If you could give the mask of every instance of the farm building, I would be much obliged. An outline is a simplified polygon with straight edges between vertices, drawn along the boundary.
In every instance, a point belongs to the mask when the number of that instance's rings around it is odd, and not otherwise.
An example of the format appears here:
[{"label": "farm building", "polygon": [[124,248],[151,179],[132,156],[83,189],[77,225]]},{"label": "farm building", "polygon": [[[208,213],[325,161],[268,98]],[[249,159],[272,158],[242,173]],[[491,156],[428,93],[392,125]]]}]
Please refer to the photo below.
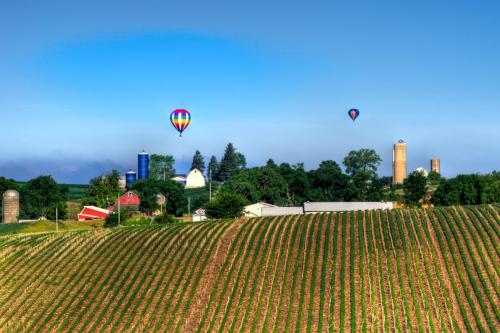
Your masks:
[{"label": "farm building", "polygon": [[304,213],[303,209],[304,208],[299,206],[297,207],[279,207],[275,206],[273,207],[263,207],[262,210],[262,216],[275,216],[296,215],[300,215]]},{"label": "farm building", "polygon": [[357,211],[378,210],[382,210],[393,209],[394,207],[393,202],[305,202],[304,205],[304,213],[334,212],[347,211]]},{"label": "farm building", "polygon": [[114,211],[116,207],[116,206],[127,207],[139,207],[141,203],[140,198],[138,194],[132,191],[129,191],[124,194],[116,201],[114,205],[108,208],[109,211]]},{"label": "farm building", "polygon": [[110,214],[109,210],[93,206],[84,206],[82,210],[77,216],[78,220],[80,221],[91,220],[100,219],[104,219]]},{"label": "farm building", "polygon": [[198,188],[205,187],[205,179],[201,171],[197,169],[192,169],[194,170],[191,170],[186,178],[186,183],[185,188],[188,189]]},{"label": "farm building", "polygon": [[181,186],[185,186],[186,184],[186,175],[184,174],[178,174],[171,178],[171,180],[172,180],[181,185]]},{"label": "farm building", "polygon": [[192,222],[199,222],[203,221],[207,219],[206,212],[203,208],[198,208],[192,216]]},{"label": "farm building", "polygon": [[254,204],[248,205],[244,207],[244,215],[248,217],[259,217],[263,216],[262,209],[265,208],[273,207],[277,207],[277,206],[263,202],[259,202]]}]

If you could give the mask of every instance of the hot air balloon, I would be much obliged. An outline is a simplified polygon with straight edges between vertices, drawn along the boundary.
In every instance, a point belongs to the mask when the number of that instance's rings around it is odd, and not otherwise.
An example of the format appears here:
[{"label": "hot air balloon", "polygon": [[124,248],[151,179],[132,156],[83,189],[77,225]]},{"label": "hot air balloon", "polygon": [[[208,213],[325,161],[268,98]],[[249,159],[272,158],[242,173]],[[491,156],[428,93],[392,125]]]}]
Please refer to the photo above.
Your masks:
[{"label": "hot air balloon", "polygon": [[170,119],[172,124],[179,133],[180,138],[182,136],[182,132],[187,128],[190,122],[191,118],[190,112],[184,109],[177,109],[173,111],[172,111],[170,115]]},{"label": "hot air balloon", "polygon": [[353,120],[353,122],[357,119],[360,113],[358,109],[350,109],[348,112],[349,117]]}]

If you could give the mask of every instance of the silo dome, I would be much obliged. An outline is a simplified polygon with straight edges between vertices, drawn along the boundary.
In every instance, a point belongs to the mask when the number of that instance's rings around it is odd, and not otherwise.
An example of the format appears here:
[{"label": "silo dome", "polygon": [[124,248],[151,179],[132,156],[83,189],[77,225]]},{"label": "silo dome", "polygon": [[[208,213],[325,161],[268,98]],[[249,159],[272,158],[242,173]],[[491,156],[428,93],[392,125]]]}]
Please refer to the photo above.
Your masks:
[{"label": "silo dome", "polygon": [[19,192],[15,190],[6,190],[8,191],[4,192],[3,196],[4,198],[11,197],[19,197]]},{"label": "silo dome", "polygon": [[2,205],[3,213],[3,223],[14,223],[18,221],[19,213],[19,192],[15,190],[7,190],[3,195]]}]

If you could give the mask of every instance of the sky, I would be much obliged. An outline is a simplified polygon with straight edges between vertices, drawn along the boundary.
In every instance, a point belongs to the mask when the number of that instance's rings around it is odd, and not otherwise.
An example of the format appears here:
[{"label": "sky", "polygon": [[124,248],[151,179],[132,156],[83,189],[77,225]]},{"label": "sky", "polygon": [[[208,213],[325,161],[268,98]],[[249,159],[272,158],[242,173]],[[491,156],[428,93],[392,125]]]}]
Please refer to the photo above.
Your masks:
[{"label": "sky", "polygon": [[[332,159],[340,164],[349,151],[364,148],[375,149],[383,161],[379,169],[379,175],[391,175],[392,145],[401,138],[408,143],[408,168],[429,167],[431,156],[441,157],[443,176],[500,170],[500,1],[260,1],[14,1],[0,0],[0,171],[0,176],[11,177],[21,181],[47,174],[64,183],[87,183],[92,177],[117,169],[121,172],[137,168],[137,153],[143,150],[153,153],[174,155],[178,173],[187,172],[196,149],[200,150],[207,161],[211,155],[222,156],[226,143],[231,142],[247,157],[248,166],[262,165],[271,157],[276,162],[304,163],[307,169],[316,168],[321,161]],[[176,108],[186,108],[192,113],[192,121],[181,139],[169,123],[169,113]],[[358,108],[361,114],[355,124],[347,117],[347,110]]]}]

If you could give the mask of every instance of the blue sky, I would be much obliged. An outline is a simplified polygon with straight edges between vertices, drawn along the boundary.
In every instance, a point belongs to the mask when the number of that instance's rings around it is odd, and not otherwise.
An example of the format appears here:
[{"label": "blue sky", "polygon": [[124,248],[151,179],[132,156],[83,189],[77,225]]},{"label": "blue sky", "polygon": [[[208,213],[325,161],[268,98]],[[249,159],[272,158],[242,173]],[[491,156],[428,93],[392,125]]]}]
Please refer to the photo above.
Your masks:
[{"label": "blue sky", "polygon": [[[488,172],[500,168],[500,29],[498,1],[354,1],[348,3],[332,1],[254,1],[245,3],[234,1],[79,1],[9,2],[0,0],[0,110],[3,141],[0,145],[0,175],[23,180],[42,174],[51,174],[61,182],[86,183],[92,177],[115,168],[121,171],[136,167],[136,153],[144,148],[151,153],[171,154],[176,158],[178,172],[185,172],[196,148],[208,158],[213,154],[220,157],[227,142],[232,142],[245,155],[250,166],[263,164],[270,156],[277,162],[304,162],[307,168],[315,168],[321,160],[332,159],[340,162],[351,149],[374,148],[383,159],[379,174],[391,175],[392,144],[402,137],[409,144],[409,168],[427,167],[432,156],[441,156],[444,176],[451,176],[461,173]],[[169,123],[168,115],[175,107],[191,110],[193,120],[183,137],[179,138]],[[347,118],[347,111],[354,107],[362,112],[355,124]]]}]

